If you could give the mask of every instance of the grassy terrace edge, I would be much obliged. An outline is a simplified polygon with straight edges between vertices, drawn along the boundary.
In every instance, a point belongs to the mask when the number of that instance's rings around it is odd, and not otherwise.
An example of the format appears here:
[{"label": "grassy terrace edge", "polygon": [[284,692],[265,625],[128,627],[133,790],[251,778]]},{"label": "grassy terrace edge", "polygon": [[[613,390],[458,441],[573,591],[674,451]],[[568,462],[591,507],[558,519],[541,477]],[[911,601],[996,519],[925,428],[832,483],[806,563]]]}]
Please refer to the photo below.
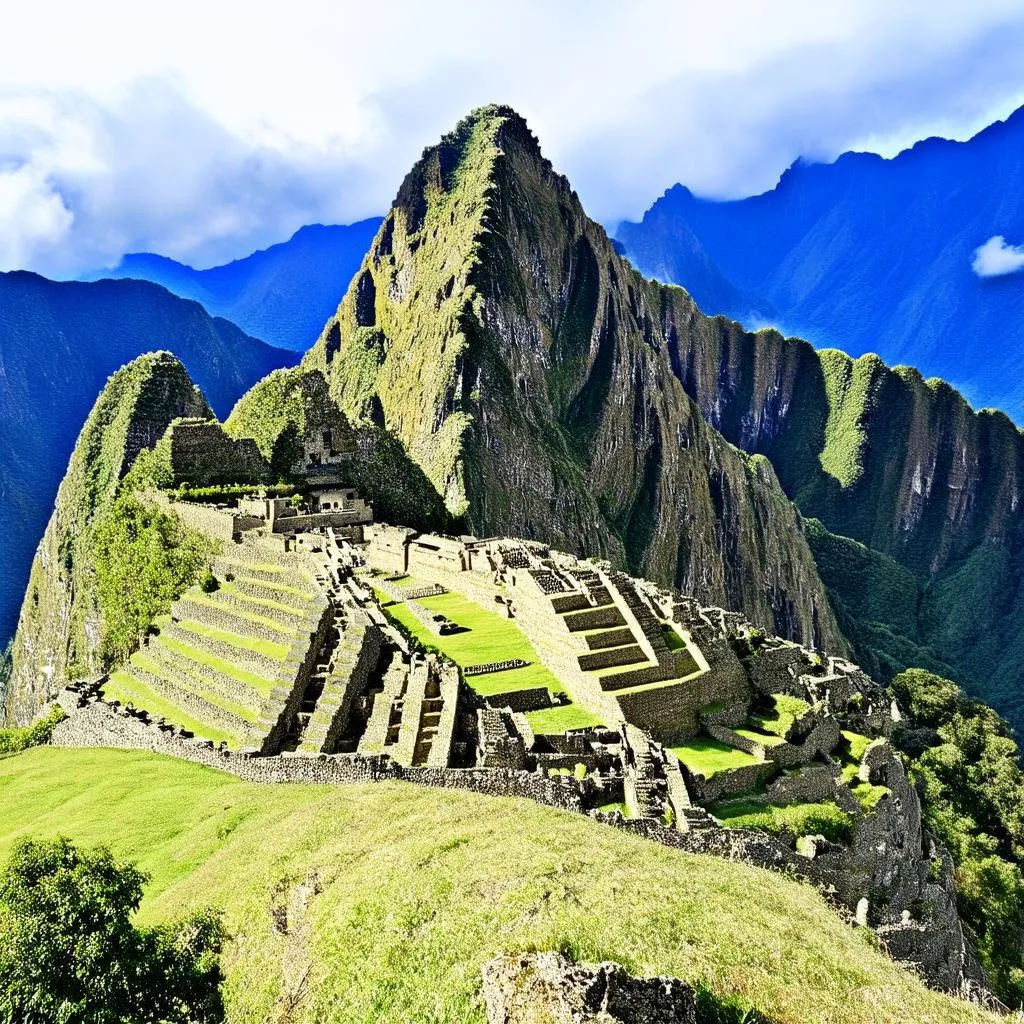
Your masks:
[{"label": "grassy terrace edge", "polygon": [[[206,768],[143,752],[40,748],[0,760],[0,859],[20,835],[66,835],[79,844],[110,843],[117,855],[134,859],[153,876],[140,915],[150,924],[209,903],[223,906],[232,939],[225,956],[229,1021],[250,1023],[280,1010],[285,964],[308,956],[309,993],[291,1019],[297,1023],[322,1019],[484,1022],[479,990],[480,966],[497,953],[561,947],[581,960],[615,959],[637,973],[669,973],[745,999],[778,1024],[984,1021],[997,1018],[929,990],[836,917],[813,887],[737,863],[670,850],[573,815],[523,801],[386,783],[339,787],[247,784]],[[321,892],[308,903],[309,944],[303,949],[271,926],[273,907],[286,905],[292,889],[315,878]]]}]

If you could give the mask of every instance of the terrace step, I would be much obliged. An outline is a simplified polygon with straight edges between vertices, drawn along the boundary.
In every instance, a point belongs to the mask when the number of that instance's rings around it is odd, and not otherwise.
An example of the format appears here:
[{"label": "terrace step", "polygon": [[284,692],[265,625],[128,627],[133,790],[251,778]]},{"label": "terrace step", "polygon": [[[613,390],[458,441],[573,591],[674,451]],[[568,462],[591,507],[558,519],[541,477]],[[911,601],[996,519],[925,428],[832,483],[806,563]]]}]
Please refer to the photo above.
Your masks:
[{"label": "terrace step", "polygon": [[191,631],[179,623],[173,623],[161,630],[161,635],[166,635],[184,644],[231,663],[244,670],[262,678],[276,679],[282,662],[240,645],[244,640],[238,645]]},{"label": "terrace step", "polygon": [[590,650],[599,650],[611,647],[616,647],[635,642],[635,637],[629,626],[624,626],[587,634],[584,638]]},{"label": "terrace step", "polygon": [[[264,618],[270,619],[287,628],[295,628],[305,614],[307,609],[293,606],[283,608],[278,605],[284,603],[272,598],[257,598],[245,593],[231,591],[223,588],[215,593],[222,603],[241,612],[258,615]],[[276,606],[269,605],[266,601],[275,601]]]},{"label": "terrace step", "polygon": [[126,671],[129,676],[150,689],[159,696],[179,708],[193,718],[226,732],[243,735],[249,730],[251,722],[209,700],[192,688],[191,681],[184,676],[174,682],[131,663]]},{"label": "terrace step", "polygon": [[578,659],[580,668],[585,671],[607,669],[620,666],[644,663],[648,661],[647,656],[639,645],[630,644],[616,648],[607,648],[588,654],[580,655]]},{"label": "terrace step", "polygon": [[302,620],[292,617],[293,621],[287,625],[282,625],[268,616],[258,615],[234,607],[215,595],[210,598],[200,597],[195,594],[187,593],[172,606],[172,616],[176,619],[191,619],[242,637],[265,639],[288,646]]},{"label": "terrace step", "polygon": [[139,652],[170,672],[195,677],[205,691],[228,701],[242,705],[257,713],[262,706],[263,699],[259,691],[253,686],[169,648],[157,637]]}]

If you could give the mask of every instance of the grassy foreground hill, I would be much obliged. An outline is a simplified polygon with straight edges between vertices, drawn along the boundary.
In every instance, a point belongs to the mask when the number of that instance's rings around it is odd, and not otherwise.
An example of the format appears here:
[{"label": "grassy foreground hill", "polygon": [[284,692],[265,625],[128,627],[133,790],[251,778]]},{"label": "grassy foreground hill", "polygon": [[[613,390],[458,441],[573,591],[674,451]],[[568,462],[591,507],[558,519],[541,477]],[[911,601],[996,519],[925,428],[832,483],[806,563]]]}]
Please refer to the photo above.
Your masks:
[{"label": "grassy foreground hill", "polygon": [[145,753],[39,748],[0,761],[0,859],[18,837],[66,835],[78,844],[109,843],[117,855],[134,859],[153,876],[140,915],[151,923],[209,904],[223,907],[231,938],[224,958],[229,1021],[483,1022],[479,967],[501,951],[559,948],[585,960],[616,959],[635,972],[674,974],[724,995],[739,995],[778,1024],[995,1021],[978,1009],[930,991],[838,919],[814,888],[737,863],[675,852],[572,815],[527,802],[392,783],[339,787],[246,784],[209,769]]}]

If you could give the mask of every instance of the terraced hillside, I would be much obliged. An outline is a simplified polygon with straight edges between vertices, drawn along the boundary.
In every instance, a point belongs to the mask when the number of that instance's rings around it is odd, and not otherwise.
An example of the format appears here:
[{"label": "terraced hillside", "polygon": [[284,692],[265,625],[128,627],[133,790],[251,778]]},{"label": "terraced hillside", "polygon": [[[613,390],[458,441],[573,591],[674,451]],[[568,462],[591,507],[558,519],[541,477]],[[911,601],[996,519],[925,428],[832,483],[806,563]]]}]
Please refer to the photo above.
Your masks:
[{"label": "terraced hillside", "polygon": [[43,749],[0,760],[0,859],[17,837],[66,835],[79,844],[109,843],[118,856],[136,859],[152,876],[140,913],[151,924],[209,904],[224,908],[230,940],[224,959],[229,1024],[287,1018],[297,1024],[333,1019],[362,1024],[388,1019],[416,1024],[450,1021],[481,1024],[486,1017],[479,995],[481,965],[499,953],[531,948],[567,950],[582,960],[616,959],[638,974],[670,973],[756,1008],[775,1024],[979,1024],[1000,1019],[931,990],[841,921],[812,887],[738,863],[673,851],[532,802],[439,791],[397,783],[350,786],[251,785],[181,761],[140,752]]},{"label": "terraced hillside", "polygon": [[186,728],[236,749],[251,744],[258,747],[276,722],[273,696],[291,691],[297,671],[325,612],[326,602],[310,573],[270,548],[249,543],[233,545],[213,563],[220,580],[208,593],[198,585],[191,588],[173,605],[170,614],[154,622],[154,633],[129,662],[112,673],[104,689],[106,696],[157,713]]}]

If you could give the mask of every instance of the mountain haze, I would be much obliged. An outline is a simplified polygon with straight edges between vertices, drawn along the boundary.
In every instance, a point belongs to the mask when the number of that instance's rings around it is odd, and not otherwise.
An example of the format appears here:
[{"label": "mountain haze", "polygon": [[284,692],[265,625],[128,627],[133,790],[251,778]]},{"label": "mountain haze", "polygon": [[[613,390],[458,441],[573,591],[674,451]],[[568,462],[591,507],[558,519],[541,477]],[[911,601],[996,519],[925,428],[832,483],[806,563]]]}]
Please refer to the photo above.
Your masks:
[{"label": "mountain haze", "polygon": [[679,184],[671,189],[636,223],[622,223],[616,233],[629,258],[642,272],[687,288],[705,313],[720,313],[749,324],[770,323],[822,346],[836,346],[855,356],[875,352],[890,364],[908,364],[953,383],[977,406],[996,406],[1024,423],[1024,272],[981,277],[973,269],[975,249],[999,235],[1010,245],[1024,245],[1024,195],[1019,187],[1024,168],[1024,108],[964,143],[935,138],[924,140],[890,160],[870,153],[846,153],[830,164],[794,163],[773,190],[744,200],[721,202],[699,199]]},{"label": "mountain haze", "polygon": [[335,308],[375,234],[381,219],[375,217],[350,225],[311,225],[301,228],[288,240],[222,266],[200,270],[152,253],[127,254],[116,268],[89,275],[93,278],[130,278],[148,280],[161,285],[181,297],[199,301],[212,315],[227,318],[246,332],[277,347],[303,352],[311,346]]}]

